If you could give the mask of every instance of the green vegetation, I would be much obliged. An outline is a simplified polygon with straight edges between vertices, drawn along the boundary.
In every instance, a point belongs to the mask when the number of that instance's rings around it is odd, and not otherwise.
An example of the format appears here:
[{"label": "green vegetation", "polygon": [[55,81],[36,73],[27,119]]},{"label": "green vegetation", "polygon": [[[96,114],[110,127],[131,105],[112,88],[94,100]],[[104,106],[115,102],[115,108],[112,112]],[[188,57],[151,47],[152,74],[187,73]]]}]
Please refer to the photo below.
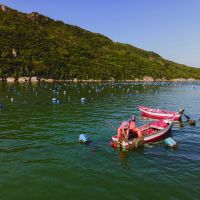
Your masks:
[{"label": "green vegetation", "polygon": [[47,78],[64,79],[99,79],[104,80],[113,79],[120,80],[142,78],[149,75],[155,79],[166,78],[164,79],[183,78],[191,78],[200,79],[200,69],[189,67],[165,60],[156,53],[142,50],[127,44],[116,43],[104,36],[99,34],[90,32],[75,26],[65,24],[60,21],[55,21],[49,18],[36,13],[26,14],[16,11],[6,7],[0,6],[0,77],[8,77],[35,76]]}]

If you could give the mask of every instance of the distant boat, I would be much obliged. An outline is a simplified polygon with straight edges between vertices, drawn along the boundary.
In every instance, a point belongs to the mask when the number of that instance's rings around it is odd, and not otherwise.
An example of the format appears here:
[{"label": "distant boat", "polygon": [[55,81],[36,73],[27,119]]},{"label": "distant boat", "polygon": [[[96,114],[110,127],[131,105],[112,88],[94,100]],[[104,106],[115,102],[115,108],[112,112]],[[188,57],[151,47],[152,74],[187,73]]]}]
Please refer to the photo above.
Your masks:
[{"label": "distant boat", "polygon": [[162,109],[156,109],[143,106],[140,106],[138,107],[141,112],[142,116],[145,117],[156,119],[164,119],[169,118],[175,116],[174,119],[176,121],[180,120],[182,115],[184,111],[184,109],[183,109],[178,112],[171,111]]},{"label": "distant boat", "polygon": [[[141,131],[144,139],[144,142],[155,142],[165,138],[171,130],[174,121],[174,117],[172,118],[166,119],[162,119],[158,121],[154,122],[138,127]],[[113,136],[112,139],[113,142],[116,142],[120,139],[116,136]]]}]

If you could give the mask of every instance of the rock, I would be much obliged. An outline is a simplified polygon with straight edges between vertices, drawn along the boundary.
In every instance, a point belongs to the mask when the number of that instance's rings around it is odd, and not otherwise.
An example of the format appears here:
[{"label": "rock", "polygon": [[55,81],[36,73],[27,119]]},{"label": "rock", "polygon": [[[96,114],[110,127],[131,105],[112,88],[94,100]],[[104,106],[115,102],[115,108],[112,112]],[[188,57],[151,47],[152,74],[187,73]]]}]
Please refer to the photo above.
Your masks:
[{"label": "rock", "polygon": [[15,82],[15,78],[13,77],[9,77],[5,80],[8,82]]},{"label": "rock", "polygon": [[18,80],[18,82],[28,82],[30,79],[30,77],[19,77]]},{"label": "rock", "polygon": [[39,15],[40,17],[39,13],[35,12],[31,12],[33,13],[28,14],[28,18],[34,21],[34,20],[38,19]]},{"label": "rock", "polygon": [[155,80],[151,77],[145,76],[143,79],[143,81],[149,82],[153,82]]},{"label": "rock", "polygon": [[188,81],[191,82],[195,81],[197,80],[193,78],[189,78]]},{"label": "rock", "polygon": [[4,12],[8,11],[7,10],[6,6],[2,5],[0,5],[1,10]]},{"label": "rock", "polygon": [[188,80],[183,78],[178,78],[176,79],[172,79],[173,82],[183,82]]},{"label": "rock", "polygon": [[38,82],[38,77],[31,77],[30,81],[33,82]]},{"label": "rock", "polygon": [[54,82],[54,79],[50,79],[40,78],[40,80],[38,81],[43,82],[50,82],[48,83]]},{"label": "rock", "polygon": [[49,82],[50,83],[54,82],[54,79],[44,79],[45,82]]},{"label": "rock", "polygon": [[45,82],[47,80],[44,78],[40,78],[39,81],[41,82]]},{"label": "rock", "polygon": [[14,57],[17,57],[17,51],[14,49],[12,49],[12,53]]},{"label": "rock", "polygon": [[162,79],[160,80],[164,82],[168,80],[164,78],[162,78]]},{"label": "rock", "polygon": [[27,16],[30,20],[34,21],[38,21],[36,20],[41,19],[46,22],[47,20],[48,22],[49,18],[45,16],[41,15],[37,12],[33,12],[27,15]]}]

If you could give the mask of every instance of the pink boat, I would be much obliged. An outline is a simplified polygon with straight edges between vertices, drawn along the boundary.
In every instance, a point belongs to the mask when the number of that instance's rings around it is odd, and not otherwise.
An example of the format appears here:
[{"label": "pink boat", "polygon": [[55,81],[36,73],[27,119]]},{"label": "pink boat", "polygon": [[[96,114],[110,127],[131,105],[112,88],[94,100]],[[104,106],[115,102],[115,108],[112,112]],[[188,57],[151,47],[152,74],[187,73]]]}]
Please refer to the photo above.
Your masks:
[{"label": "pink boat", "polygon": [[149,108],[144,106],[140,106],[138,107],[141,112],[142,116],[155,119],[164,119],[172,117],[175,115],[175,116],[174,120],[176,121],[180,120],[182,115],[184,111],[184,109],[183,109],[179,112],[170,111],[162,109],[157,109]]},{"label": "pink boat", "polygon": [[153,142],[158,141],[164,138],[171,130],[174,121],[174,117],[173,119],[164,119],[144,125],[140,127],[137,127],[141,130],[144,137],[144,142]]},{"label": "pink boat", "polygon": [[[141,131],[143,135],[144,141],[145,142],[155,142],[165,138],[167,135],[171,130],[174,120],[174,118],[170,118],[172,119],[164,119],[154,122],[138,127]],[[113,142],[117,142],[119,139],[117,136],[113,136],[112,139]]]}]

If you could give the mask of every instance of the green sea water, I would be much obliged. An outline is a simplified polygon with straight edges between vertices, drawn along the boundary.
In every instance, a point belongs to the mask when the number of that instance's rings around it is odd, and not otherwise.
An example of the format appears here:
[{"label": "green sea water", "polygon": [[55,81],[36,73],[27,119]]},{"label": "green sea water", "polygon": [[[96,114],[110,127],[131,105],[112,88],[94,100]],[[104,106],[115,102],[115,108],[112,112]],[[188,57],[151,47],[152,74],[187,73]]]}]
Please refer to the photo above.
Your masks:
[{"label": "green sea water", "polygon": [[[24,200],[87,199],[128,199],[133,200],[138,199],[187,200],[200,200],[200,105],[200,83],[126,83],[68,84],[64,83],[48,84],[44,83],[38,84],[12,84],[0,83],[0,102],[4,106],[0,113],[0,200]],[[175,124],[172,130],[172,138],[179,143],[179,147],[175,152],[162,144],[152,145],[133,152],[125,152],[116,150],[108,146],[112,136],[117,132],[104,121],[109,121],[115,127],[119,126],[120,122],[127,119],[133,114],[137,116],[137,125],[148,123],[147,119],[142,119],[137,108],[138,105],[176,110],[181,107],[185,108],[186,113],[196,120],[196,127],[190,127],[186,122],[182,128]],[[80,145],[77,139],[82,132],[89,135],[93,142],[89,145]],[[57,98],[61,101],[57,104],[52,103],[51,98]],[[86,98],[86,102],[81,102],[81,98]]]}]

